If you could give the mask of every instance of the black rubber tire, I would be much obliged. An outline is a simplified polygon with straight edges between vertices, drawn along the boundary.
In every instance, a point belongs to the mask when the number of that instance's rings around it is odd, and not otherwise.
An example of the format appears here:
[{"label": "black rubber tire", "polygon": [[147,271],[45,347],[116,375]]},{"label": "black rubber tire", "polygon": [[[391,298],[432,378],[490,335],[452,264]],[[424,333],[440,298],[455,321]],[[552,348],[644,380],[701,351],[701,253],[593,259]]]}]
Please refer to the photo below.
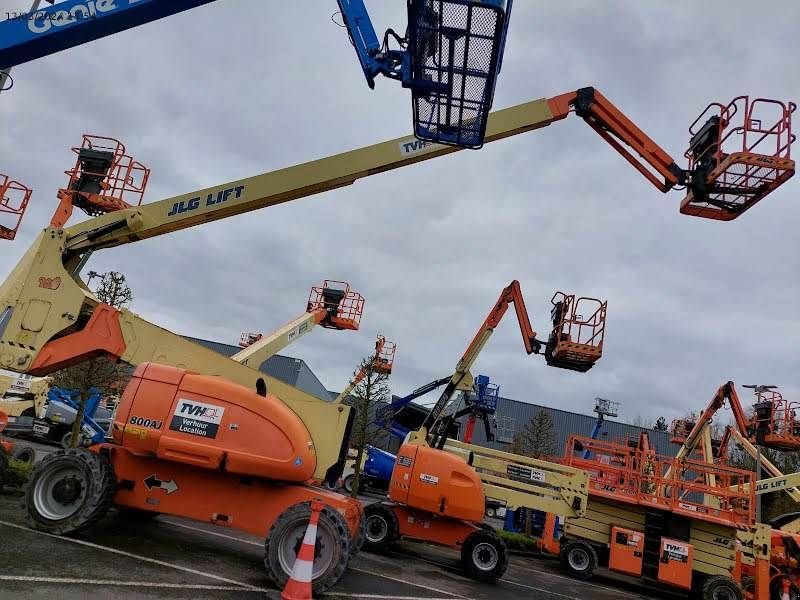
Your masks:
[{"label": "black rubber tire", "polygon": [[[781,575],[775,575],[770,585],[770,599],[782,599],[783,587]],[[789,596],[789,600],[798,600],[800,597],[800,591],[794,584],[790,584]]]},{"label": "black rubber tire", "polygon": [[[468,535],[462,547],[461,554],[462,564],[469,577],[481,582],[495,582],[502,577],[508,567],[508,555],[506,546],[503,540],[493,531],[482,528]],[[476,550],[479,555],[484,555],[491,552],[490,556],[493,560],[491,565],[480,564],[475,560]]]},{"label": "black rubber tire", "polygon": [[716,575],[707,577],[702,586],[702,600],[743,600],[744,595],[739,585],[729,577],[721,575]]},{"label": "black rubber tire", "polygon": [[495,518],[496,516],[496,509],[493,507],[487,507],[485,511],[485,515],[490,518]]},{"label": "black rubber tire", "polygon": [[568,542],[561,547],[560,559],[562,567],[567,573],[576,578],[584,580],[590,580],[598,565],[598,558],[595,549],[587,542],[580,540],[573,540]]},{"label": "black rubber tire", "polygon": [[121,520],[128,522],[139,523],[151,521],[161,513],[158,512],[124,506],[117,506],[118,516]]},{"label": "black rubber tire", "polygon": [[352,492],[355,479],[355,474],[351,474],[344,478],[342,488],[348,493],[346,494],[351,494]]},{"label": "black rubber tire", "polygon": [[[28,522],[32,528],[59,535],[69,534],[83,530],[93,525],[105,515],[112,503],[116,490],[116,480],[112,465],[107,457],[85,449],[80,448],[58,451],[50,454],[36,465],[25,488],[25,504]],[[60,518],[53,519],[42,513],[37,506],[38,493],[46,495],[42,487],[47,484],[47,479],[66,467],[80,474],[78,496],[75,501],[78,508]],[[58,499],[53,498],[53,502],[60,503]]]},{"label": "black rubber tire", "polygon": [[[283,590],[291,574],[292,565],[281,566],[280,550],[281,542],[294,544],[294,556],[298,552],[302,541],[302,536],[293,540],[283,539],[301,526],[303,534],[309,522],[311,513],[310,502],[303,502],[289,507],[275,520],[266,539],[264,564],[267,577],[278,589]],[[315,562],[322,548],[320,540],[321,532],[331,537],[333,542],[331,562],[325,571],[312,577],[313,594],[322,594],[337,583],[345,571],[350,557],[351,540],[348,526],[339,512],[326,506],[320,514],[317,532]]]},{"label": "black rubber tire", "polygon": [[36,453],[34,448],[30,446],[15,445],[12,451],[12,458],[16,459],[27,464],[33,464],[35,461]]},{"label": "black rubber tire", "polygon": [[364,548],[367,551],[377,553],[383,552],[389,548],[399,537],[399,525],[394,511],[388,506],[380,502],[375,502],[365,507],[364,512],[364,529],[365,533]]}]

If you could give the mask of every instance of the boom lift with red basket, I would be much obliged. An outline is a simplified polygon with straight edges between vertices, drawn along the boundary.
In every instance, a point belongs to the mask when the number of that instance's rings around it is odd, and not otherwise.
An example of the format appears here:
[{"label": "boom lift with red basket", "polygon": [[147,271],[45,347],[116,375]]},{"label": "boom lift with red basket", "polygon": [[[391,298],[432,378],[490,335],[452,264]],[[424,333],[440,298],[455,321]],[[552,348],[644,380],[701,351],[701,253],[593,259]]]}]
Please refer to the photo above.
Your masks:
[{"label": "boom lift with red basket", "polygon": [[[507,564],[506,548],[496,533],[479,525],[485,513],[487,496],[507,503],[510,508],[525,506],[537,509],[554,506],[579,513],[586,509],[580,495],[586,490],[570,489],[570,477],[578,473],[574,470],[559,472],[559,466],[447,439],[454,421],[472,411],[470,406],[444,416],[456,391],[471,392],[474,379],[470,371],[476,359],[509,308],[513,303],[527,354],[543,354],[548,365],[581,372],[588,371],[601,356],[605,329],[606,303],[592,298],[579,298],[559,292],[552,297],[552,329],[546,342],[540,341],[531,325],[519,284],[516,280],[504,289],[460,359],[444,390],[419,429],[410,433],[399,450],[389,485],[388,502],[376,502],[365,507],[365,548],[380,552],[402,537],[460,549],[462,564],[469,575],[479,580],[494,581],[504,574]],[[515,481],[511,474],[525,472],[532,474],[528,482]],[[536,482],[544,482],[546,468],[555,468],[547,482],[536,488]],[[587,317],[578,313],[579,307],[588,309]],[[442,448],[450,454],[441,455]],[[556,482],[563,483],[563,491]]]}]

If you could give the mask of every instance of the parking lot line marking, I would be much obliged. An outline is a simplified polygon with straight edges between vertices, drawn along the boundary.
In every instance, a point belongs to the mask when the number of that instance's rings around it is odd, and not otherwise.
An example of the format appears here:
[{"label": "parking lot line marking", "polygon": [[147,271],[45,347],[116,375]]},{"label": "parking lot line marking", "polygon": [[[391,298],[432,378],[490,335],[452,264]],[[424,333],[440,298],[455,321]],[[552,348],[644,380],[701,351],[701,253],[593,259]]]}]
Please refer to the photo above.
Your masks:
[{"label": "parking lot line marking", "polygon": [[[325,598],[357,598],[371,600],[420,600],[420,596],[401,596],[376,594],[358,593],[352,593],[344,592],[338,593],[329,591],[325,593]],[[449,596],[445,598],[426,598],[423,600],[453,600]]]},{"label": "parking lot line marking", "polygon": [[21,525],[0,520],[0,524],[16,529],[27,531],[59,540],[101,550],[139,560],[212,579],[244,588],[253,591],[269,592],[269,590],[209,573],[204,572],[179,565],[135,554],[109,547],[78,539],[58,536],[53,534],[35,530]]},{"label": "parking lot line marking", "polygon": [[[347,569],[354,571],[386,579],[420,588],[424,588],[434,592],[446,595],[449,598],[466,598],[466,597],[447,591],[434,588],[428,585],[415,583],[383,574],[351,566]],[[257,546],[262,547],[260,543],[230,535],[220,533],[201,528],[183,524],[161,518],[160,517],[159,522],[223,538]],[[372,598],[389,600],[393,596],[376,596],[352,594],[346,594],[346,596],[357,598]]]},{"label": "parking lot line marking", "polygon": [[532,590],[539,592],[543,592],[560,598],[564,598],[568,600],[583,600],[580,598],[563,594],[546,589],[538,587],[525,584],[518,583],[507,579],[501,579],[500,582]]},{"label": "parking lot line marking", "polygon": [[240,586],[236,586],[172,583],[132,581],[100,580],[75,578],[53,577],[29,576],[0,575],[0,581],[11,581],[45,583],[57,583],[83,585],[100,585],[131,587],[164,588],[190,589],[205,590],[228,591],[239,591],[259,593],[264,593],[260,590],[256,589],[244,589]]},{"label": "parking lot line marking", "polygon": [[[596,583],[583,581],[582,584],[588,586],[603,589],[617,594],[639,599],[644,598],[642,595],[631,592],[624,591],[608,586]],[[555,573],[522,565],[515,563],[515,567],[528,571],[552,577],[569,581],[575,581],[573,578]]]},{"label": "parking lot line marking", "polygon": [[349,566],[348,569],[352,571],[386,579],[420,588],[423,588],[440,594],[444,594],[451,598],[460,598],[465,600],[469,600],[467,597],[448,591],[435,588],[427,584],[416,583],[405,580],[362,568]]},{"label": "parking lot line marking", "polygon": [[201,528],[183,524],[161,518],[158,522],[163,523],[182,528],[195,531],[214,536],[260,547],[264,547],[264,544],[234,536],[220,533]]}]

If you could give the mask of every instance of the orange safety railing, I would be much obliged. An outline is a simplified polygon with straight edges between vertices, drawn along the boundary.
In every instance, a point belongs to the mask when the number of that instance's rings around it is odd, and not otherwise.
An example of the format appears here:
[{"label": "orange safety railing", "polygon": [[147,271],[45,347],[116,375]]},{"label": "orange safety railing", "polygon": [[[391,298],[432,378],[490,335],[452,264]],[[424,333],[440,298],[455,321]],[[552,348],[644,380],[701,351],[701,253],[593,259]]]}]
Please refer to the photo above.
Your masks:
[{"label": "orange safety railing", "polygon": [[18,230],[32,193],[32,190],[21,183],[10,179],[7,175],[0,174],[0,239],[13,240]]},{"label": "orange safety railing", "polygon": [[695,425],[695,422],[687,419],[676,419],[671,422],[669,429],[670,442],[674,444],[683,444]]},{"label": "orange safety railing", "polygon": [[[656,454],[653,450],[643,450],[623,444],[598,440],[580,436],[571,436],[565,449],[564,464],[589,472],[590,478],[590,494],[620,501],[663,509],[698,519],[730,525],[749,525],[755,521],[753,473],[723,465],[711,464],[702,460],[680,459]],[[591,450],[585,459],[584,451]]]},{"label": "orange safety railing", "polygon": [[240,337],[239,344],[240,347],[245,348],[260,340],[263,336],[263,334],[254,332],[243,332]]},{"label": "orange safety railing", "polygon": [[375,347],[376,350],[373,362],[373,370],[383,373],[389,374],[392,370],[394,357],[396,350],[396,343],[387,341],[383,335],[379,334],[378,335]]},{"label": "orange safety railing", "polygon": [[58,191],[60,204],[51,220],[51,225],[55,227],[63,227],[72,213],[72,207],[77,207],[91,216],[95,216],[140,205],[149,179],[150,170],[127,154],[124,145],[114,138],[84,134],[81,146],[72,148],[77,157],[74,167],[64,172],[69,176],[67,187]]},{"label": "orange safety railing", "polygon": [[794,175],[795,164],[791,157],[791,145],[796,139],[791,126],[791,115],[796,109],[796,104],[761,98],[752,100],[747,96],[738,96],[726,105],[716,102],[709,104],[689,128],[692,139],[685,155],[689,160],[689,171],[704,179],[694,191],[688,193],[681,206],[681,213],[723,220],[733,219]]},{"label": "orange safety railing", "polygon": [[800,403],[788,401],[778,391],[770,389],[762,389],[755,392],[756,400],[750,424],[751,437],[755,443],[783,450],[795,450],[800,449],[800,421],[797,416],[800,412]]},{"label": "orange safety railing", "polygon": [[317,286],[313,287],[309,296],[307,308],[308,312],[320,309],[328,310],[329,318],[320,322],[321,326],[326,328],[358,330],[365,303],[364,297],[359,293],[352,290],[347,282],[326,279],[321,287]]},{"label": "orange safety railing", "polygon": [[607,303],[594,298],[582,297],[576,298],[575,295],[556,292],[551,300],[553,307],[551,314],[553,327],[548,343],[546,356],[548,364],[583,371],[588,370],[602,355],[602,348],[604,339]]}]

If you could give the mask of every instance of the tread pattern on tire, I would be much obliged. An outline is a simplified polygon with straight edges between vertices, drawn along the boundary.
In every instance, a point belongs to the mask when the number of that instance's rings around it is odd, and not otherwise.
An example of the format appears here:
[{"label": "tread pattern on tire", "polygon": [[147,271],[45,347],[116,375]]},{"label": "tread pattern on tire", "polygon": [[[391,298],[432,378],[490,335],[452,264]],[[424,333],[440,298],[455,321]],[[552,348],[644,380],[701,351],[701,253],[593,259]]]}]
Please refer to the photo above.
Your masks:
[{"label": "tread pattern on tire", "polygon": [[[507,569],[508,563],[508,554],[505,542],[497,534],[493,529],[480,528],[469,535],[464,542],[461,554],[463,564],[469,576],[476,580],[486,582],[494,582],[501,578]],[[471,555],[474,547],[481,543],[487,542],[495,546],[498,552],[498,563],[495,568],[490,571],[484,571],[476,568],[472,562]]]},{"label": "tread pattern on tire", "polygon": [[[339,559],[327,574],[312,581],[314,595],[323,593],[337,583],[345,571],[350,557],[350,536],[349,529],[343,517],[336,511],[326,506],[320,514],[320,523],[324,519],[328,520],[333,529],[338,535],[342,546]],[[310,502],[303,502],[294,505],[285,510],[274,522],[265,541],[265,551],[264,564],[267,577],[280,589],[284,588],[291,573],[283,573],[278,561],[273,567],[270,552],[270,539],[283,528],[297,519],[303,519],[307,525],[311,512]]]},{"label": "tread pattern on tire", "polygon": [[366,506],[364,510],[364,523],[366,528],[366,519],[372,515],[380,515],[386,520],[388,527],[387,535],[385,541],[377,543],[370,542],[366,537],[366,531],[365,534],[364,548],[368,551],[378,553],[385,550],[399,539],[399,525],[394,511],[388,506],[381,502],[376,502]]},{"label": "tread pattern on tire", "polygon": [[[586,580],[590,579],[598,565],[598,558],[595,549],[587,542],[580,540],[572,540],[562,545],[560,557],[561,564],[565,571],[569,573],[570,575],[579,579]],[[568,560],[568,553],[572,547],[582,547],[589,553],[590,561],[589,567],[585,571],[581,572],[574,571],[569,565]]]},{"label": "tread pattern on tire", "polygon": [[[105,515],[112,504],[116,489],[116,478],[111,463],[106,456],[81,448],[56,451],[50,454],[36,465],[25,488],[26,520],[32,528],[59,535],[74,533],[91,527]],[[84,505],[75,513],[64,519],[57,521],[47,519],[37,513],[33,499],[34,490],[39,477],[56,463],[68,461],[82,469],[90,484],[90,489],[86,494]]]},{"label": "tread pattern on tire", "polygon": [[729,577],[722,575],[714,575],[706,578],[702,587],[702,600],[713,600],[712,594],[715,587],[722,586],[727,586],[735,595],[736,600],[743,600],[743,594],[740,586]]}]

